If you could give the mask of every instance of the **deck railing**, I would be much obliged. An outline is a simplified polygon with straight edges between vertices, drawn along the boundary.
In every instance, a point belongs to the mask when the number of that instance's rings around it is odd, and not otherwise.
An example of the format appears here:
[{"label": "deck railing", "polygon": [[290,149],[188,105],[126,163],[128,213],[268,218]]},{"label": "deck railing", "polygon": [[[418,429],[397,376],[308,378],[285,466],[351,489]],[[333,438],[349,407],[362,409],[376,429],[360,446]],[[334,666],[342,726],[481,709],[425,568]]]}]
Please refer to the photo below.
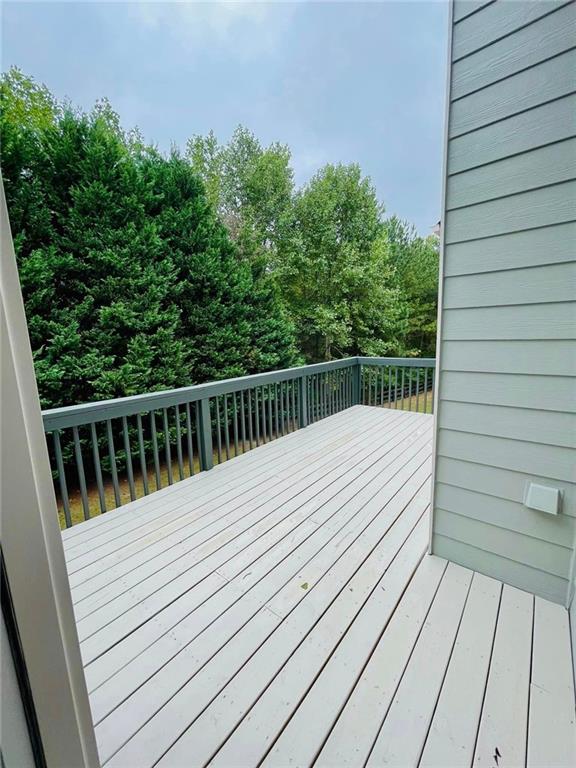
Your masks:
[{"label": "deck railing", "polygon": [[358,364],[361,368],[361,403],[363,404],[429,413],[433,413],[433,398],[435,367],[435,359],[431,358],[412,359],[400,358],[358,357]]},{"label": "deck railing", "polygon": [[109,510],[186,478],[356,404],[376,405],[431,412],[434,360],[354,357],[345,359],[170,390],[43,411],[43,418],[63,528]]}]

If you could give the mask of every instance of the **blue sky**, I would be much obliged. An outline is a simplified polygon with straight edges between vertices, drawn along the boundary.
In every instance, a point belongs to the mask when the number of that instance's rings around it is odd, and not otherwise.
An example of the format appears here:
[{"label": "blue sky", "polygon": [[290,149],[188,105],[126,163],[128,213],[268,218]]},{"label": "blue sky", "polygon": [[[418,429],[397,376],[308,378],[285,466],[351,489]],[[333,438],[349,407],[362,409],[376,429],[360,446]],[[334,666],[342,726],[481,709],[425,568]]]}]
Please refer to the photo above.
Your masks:
[{"label": "blue sky", "polygon": [[424,235],[439,218],[440,205],[447,21],[446,2],[399,2],[140,3],[94,2],[4,2],[2,18],[2,70],[14,65],[46,84],[55,95],[88,109],[100,97],[107,96],[127,128],[137,125],[147,139],[167,150],[172,142],[183,147],[189,136],[214,130],[220,140],[227,140],[238,123],[248,126],[264,144],[277,140],[290,145],[297,184],[302,184],[326,162],[358,162],[364,173],[370,176],[387,210],[413,222]]}]

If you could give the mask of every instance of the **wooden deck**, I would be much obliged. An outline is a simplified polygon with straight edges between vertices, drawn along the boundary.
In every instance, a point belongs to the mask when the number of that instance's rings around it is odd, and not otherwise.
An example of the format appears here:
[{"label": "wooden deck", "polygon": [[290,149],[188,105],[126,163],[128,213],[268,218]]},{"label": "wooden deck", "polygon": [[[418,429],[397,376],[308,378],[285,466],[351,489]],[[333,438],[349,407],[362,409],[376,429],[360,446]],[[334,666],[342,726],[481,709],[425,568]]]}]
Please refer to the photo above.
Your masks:
[{"label": "wooden deck", "polygon": [[428,543],[432,416],[356,406],[178,484],[63,533],[91,705],[102,764],[122,768],[158,766],[379,766],[565,766],[576,765],[574,698],[567,615],[565,609],[424,552]]}]

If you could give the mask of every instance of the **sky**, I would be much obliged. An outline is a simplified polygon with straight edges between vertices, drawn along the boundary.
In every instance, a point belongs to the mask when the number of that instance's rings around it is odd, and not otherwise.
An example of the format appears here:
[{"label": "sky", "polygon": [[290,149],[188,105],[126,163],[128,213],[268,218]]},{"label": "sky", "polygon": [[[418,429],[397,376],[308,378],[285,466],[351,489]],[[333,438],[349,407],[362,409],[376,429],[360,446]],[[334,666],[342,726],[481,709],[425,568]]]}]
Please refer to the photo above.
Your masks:
[{"label": "sky", "polygon": [[14,65],[44,84],[57,96],[89,110],[98,98],[107,96],[125,128],[138,127],[146,139],[167,151],[173,142],[182,149],[190,136],[214,130],[220,141],[227,141],[238,123],[250,128],[265,146],[275,140],[290,146],[296,185],[304,184],[326,163],[359,163],[364,175],[369,175],[386,210],[412,222],[423,236],[430,233],[440,211],[447,35],[447,3],[439,0],[392,2],[93,2],[2,2],[1,65],[3,71]]}]

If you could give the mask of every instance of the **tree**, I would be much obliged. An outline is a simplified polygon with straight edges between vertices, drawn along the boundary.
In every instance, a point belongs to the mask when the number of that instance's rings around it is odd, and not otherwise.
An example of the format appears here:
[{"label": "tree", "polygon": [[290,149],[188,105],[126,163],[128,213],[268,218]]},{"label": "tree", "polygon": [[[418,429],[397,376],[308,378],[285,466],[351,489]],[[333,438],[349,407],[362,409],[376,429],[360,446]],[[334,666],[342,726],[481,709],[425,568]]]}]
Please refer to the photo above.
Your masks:
[{"label": "tree", "polygon": [[47,91],[12,70],[1,79],[2,112],[0,126],[3,171],[42,403],[44,408],[177,386],[293,364],[296,359],[292,328],[273,289],[265,283],[255,285],[254,266],[239,259],[235,248],[209,200],[203,184],[187,162],[175,151],[168,158],[144,144],[137,133],[125,134],[108,102],[98,103],[89,115],[54,103]]},{"label": "tree", "polygon": [[215,205],[232,238],[237,244],[241,255],[250,259],[263,259],[269,264],[273,264],[279,247],[289,226],[293,194],[293,172],[290,166],[290,152],[287,146],[275,143],[264,149],[253,133],[239,125],[228,144],[220,145],[212,131],[206,137],[196,136],[188,141],[186,155],[193,169],[204,182],[211,200]]},{"label": "tree", "polygon": [[353,354],[397,354],[400,350],[400,338],[403,327],[403,309],[398,300],[398,292],[392,282],[392,272],[382,219],[383,212],[369,179],[363,178],[358,165],[326,165],[296,196],[294,205],[293,238],[284,246],[279,259],[279,273],[284,295],[295,323],[301,348],[309,361],[326,360]]},{"label": "tree", "polygon": [[409,354],[430,357],[435,356],[438,286],[439,257],[438,238],[433,235],[424,238],[419,236],[412,225],[394,216],[385,222],[386,237],[388,242],[391,261],[394,266],[395,279],[407,311],[407,324],[404,345]]}]

